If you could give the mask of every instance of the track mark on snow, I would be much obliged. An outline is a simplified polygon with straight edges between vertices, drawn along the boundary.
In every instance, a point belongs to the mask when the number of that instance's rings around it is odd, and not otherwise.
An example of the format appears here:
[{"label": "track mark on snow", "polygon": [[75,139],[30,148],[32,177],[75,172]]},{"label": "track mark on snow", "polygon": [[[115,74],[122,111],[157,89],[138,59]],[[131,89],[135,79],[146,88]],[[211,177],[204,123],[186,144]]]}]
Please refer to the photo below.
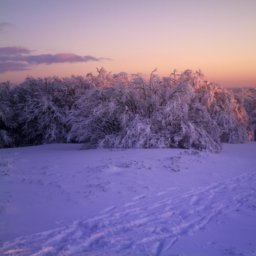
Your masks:
[{"label": "track mark on snow", "polygon": [[[256,181],[256,177],[254,173],[248,173],[233,178],[227,181],[215,183],[205,187],[198,187],[177,195],[171,190],[162,191],[155,195],[154,198],[149,198],[143,194],[133,198],[133,200],[121,207],[109,207],[100,215],[93,218],[76,222],[69,226],[38,234],[9,242],[4,243],[2,252],[7,253],[12,250],[17,250],[22,247],[21,255],[26,255],[27,250],[31,250],[31,254],[41,253],[44,248],[51,248],[48,254],[82,255],[89,253],[92,255],[109,255],[160,255],[168,251],[182,236],[191,235],[199,230],[206,228],[209,222],[220,215],[245,207],[249,208],[254,206],[256,211],[256,191],[255,187]],[[70,242],[74,246],[69,246]]]}]

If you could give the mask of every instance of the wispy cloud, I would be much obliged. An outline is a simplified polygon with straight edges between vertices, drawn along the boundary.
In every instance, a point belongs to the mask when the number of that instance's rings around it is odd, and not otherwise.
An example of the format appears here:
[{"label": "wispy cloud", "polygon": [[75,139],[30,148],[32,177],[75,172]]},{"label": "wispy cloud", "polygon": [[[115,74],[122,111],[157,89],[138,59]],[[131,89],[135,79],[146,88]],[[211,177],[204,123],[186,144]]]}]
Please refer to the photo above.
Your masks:
[{"label": "wispy cloud", "polygon": [[69,53],[61,53],[59,54],[48,54],[34,55],[20,56],[16,56],[18,60],[24,61],[30,64],[45,64],[64,63],[71,63],[82,62],[95,61],[99,61],[102,59],[91,56],[80,56],[75,54]]},{"label": "wispy cloud", "polygon": [[8,72],[13,71],[22,71],[30,69],[28,65],[24,63],[20,62],[0,62],[0,73]]},{"label": "wispy cloud", "polygon": [[0,60],[2,61],[2,57],[7,57],[8,59],[8,56],[18,56],[24,54],[29,54],[31,51],[25,48],[21,47],[0,47],[0,58],[1,58]]},{"label": "wispy cloud", "polygon": [[93,56],[87,55],[83,56],[71,53],[48,54],[32,55],[30,50],[26,48],[18,47],[0,47],[0,74],[9,71],[19,71],[29,69],[33,65],[44,64],[48,64],[48,65],[52,64],[63,63],[72,63],[85,62],[94,61],[111,60],[107,58],[98,58]]},{"label": "wispy cloud", "polygon": [[0,32],[5,30],[6,29],[10,28],[11,26],[12,28],[12,24],[7,22],[0,22]]}]

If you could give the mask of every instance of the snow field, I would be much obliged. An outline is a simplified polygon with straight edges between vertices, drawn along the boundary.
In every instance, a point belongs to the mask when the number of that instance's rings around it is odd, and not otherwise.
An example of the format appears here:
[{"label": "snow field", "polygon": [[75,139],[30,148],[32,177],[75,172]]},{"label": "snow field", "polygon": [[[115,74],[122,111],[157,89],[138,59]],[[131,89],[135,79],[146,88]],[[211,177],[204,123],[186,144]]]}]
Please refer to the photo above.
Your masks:
[{"label": "snow field", "polygon": [[256,255],[256,158],[256,144],[226,145],[220,154],[215,154],[191,150],[169,149],[79,150],[80,145],[48,145],[33,147],[0,150],[0,232],[1,246],[0,253],[4,255],[170,255]]}]

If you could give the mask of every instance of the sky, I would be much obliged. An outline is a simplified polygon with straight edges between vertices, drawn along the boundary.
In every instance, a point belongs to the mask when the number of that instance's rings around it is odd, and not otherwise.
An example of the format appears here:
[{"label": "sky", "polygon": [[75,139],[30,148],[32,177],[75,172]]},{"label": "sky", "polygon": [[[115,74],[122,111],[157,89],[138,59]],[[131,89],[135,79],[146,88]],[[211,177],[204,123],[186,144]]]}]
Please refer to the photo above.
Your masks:
[{"label": "sky", "polygon": [[181,72],[187,69],[200,70],[204,73],[207,79],[225,86],[256,86],[256,0],[103,0],[0,0],[0,82],[8,80],[14,83],[18,83],[22,81],[28,76],[38,77],[55,76],[85,75],[90,72],[96,73],[96,68],[104,67],[108,71],[115,73],[121,72],[149,74],[156,68],[159,75],[168,75],[175,69]]}]

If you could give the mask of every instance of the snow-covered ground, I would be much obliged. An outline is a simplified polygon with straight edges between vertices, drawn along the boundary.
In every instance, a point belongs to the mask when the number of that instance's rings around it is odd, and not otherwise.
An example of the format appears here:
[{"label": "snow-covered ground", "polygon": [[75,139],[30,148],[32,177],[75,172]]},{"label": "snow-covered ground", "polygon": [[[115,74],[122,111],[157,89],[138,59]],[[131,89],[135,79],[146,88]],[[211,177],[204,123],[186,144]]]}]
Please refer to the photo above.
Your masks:
[{"label": "snow-covered ground", "polygon": [[138,149],[116,150],[99,149],[93,150],[80,150],[81,145],[60,144],[8,149],[0,149],[0,255],[118,255],[164,255],[168,256],[203,255],[211,256],[224,255],[256,255],[256,142],[247,144],[225,145],[222,152],[218,154],[178,149]]}]

